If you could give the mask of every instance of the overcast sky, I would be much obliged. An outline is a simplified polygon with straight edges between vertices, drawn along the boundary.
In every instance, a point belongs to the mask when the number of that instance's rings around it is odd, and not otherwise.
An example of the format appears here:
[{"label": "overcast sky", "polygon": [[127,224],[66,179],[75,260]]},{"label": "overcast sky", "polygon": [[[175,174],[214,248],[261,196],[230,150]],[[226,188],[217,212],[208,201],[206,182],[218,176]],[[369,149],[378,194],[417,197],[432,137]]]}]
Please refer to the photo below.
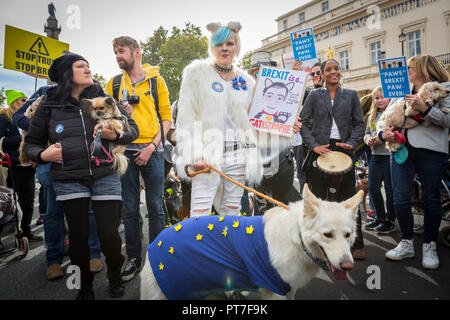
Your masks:
[{"label": "overcast sky", "polygon": [[[259,48],[263,39],[277,33],[276,18],[308,2],[308,0],[227,0],[223,1],[201,0],[108,0],[52,0],[56,9],[56,16],[62,28],[59,40],[70,44],[70,50],[82,55],[89,61],[92,72],[102,75],[107,79],[120,72],[113,53],[111,42],[113,38],[122,35],[127,35],[144,42],[161,25],[170,31],[172,26],[183,27],[185,22],[189,21],[202,28],[203,34],[209,37],[210,33],[204,27],[210,22],[221,22],[225,24],[230,21],[240,21],[243,27],[240,34],[242,43],[241,56],[246,52]],[[5,24],[39,34],[44,35],[44,24],[49,15],[48,6],[51,0],[0,0],[0,40],[1,46],[0,61],[3,65],[3,55]],[[15,71],[6,70],[0,67],[0,88],[21,90],[28,94],[34,93],[35,79]],[[78,8],[80,13],[79,28],[74,23],[75,11],[67,12],[72,8]],[[45,80],[38,80],[38,86],[45,84]]]}]

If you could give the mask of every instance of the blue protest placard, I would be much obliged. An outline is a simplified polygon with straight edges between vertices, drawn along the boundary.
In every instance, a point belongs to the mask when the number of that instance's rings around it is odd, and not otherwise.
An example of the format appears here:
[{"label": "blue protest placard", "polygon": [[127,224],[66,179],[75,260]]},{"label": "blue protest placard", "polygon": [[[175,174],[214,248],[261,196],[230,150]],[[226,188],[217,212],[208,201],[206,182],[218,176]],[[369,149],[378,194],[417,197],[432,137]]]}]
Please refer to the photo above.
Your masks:
[{"label": "blue protest placard", "polygon": [[379,70],[383,93],[383,98],[396,98],[403,97],[407,94],[411,94],[407,67],[406,62],[406,57],[401,57],[385,59],[378,60]]},{"label": "blue protest placard", "polygon": [[295,60],[300,61],[304,61],[313,59],[317,58],[313,32],[312,28],[309,28],[294,32],[290,34],[291,39],[291,43]]}]

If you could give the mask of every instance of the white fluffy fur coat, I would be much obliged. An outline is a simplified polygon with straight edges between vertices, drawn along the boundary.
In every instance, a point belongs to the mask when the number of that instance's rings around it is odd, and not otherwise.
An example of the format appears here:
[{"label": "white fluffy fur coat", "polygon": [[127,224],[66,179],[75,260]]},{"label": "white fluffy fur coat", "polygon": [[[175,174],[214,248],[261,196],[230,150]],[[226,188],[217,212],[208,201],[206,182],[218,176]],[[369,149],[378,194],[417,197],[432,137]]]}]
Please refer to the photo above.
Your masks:
[{"label": "white fluffy fur coat", "polygon": [[[237,128],[237,135],[241,143],[257,144],[255,133],[250,127],[247,114],[247,110],[251,102],[255,81],[244,71],[235,67],[235,73],[245,79],[247,86],[247,90],[236,90],[232,88],[232,84],[222,81],[219,76],[210,65],[211,61],[207,59],[194,61],[184,69],[179,99],[177,104],[178,110],[176,128],[176,138],[177,172],[181,177],[185,177],[184,166],[195,162],[203,157],[208,164],[212,165],[220,170],[220,164],[223,158],[225,118],[227,113]],[[247,149],[246,168],[246,181],[257,182],[262,178],[262,164],[257,147]],[[221,83],[224,91],[220,92],[213,89],[213,83]]]},{"label": "white fluffy fur coat", "polygon": [[[252,100],[255,82],[244,70],[234,67],[234,72],[246,80],[247,90],[236,90],[232,88],[231,82],[227,83],[223,81],[211,66],[213,62],[209,59],[194,61],[184,69],[179,98],[177,105],[178,110],[176,128],[176,134],[177,144],[175,150],[177,158],[176,163],[178,174],[183,178],[187,178],[184,172],[185,165],[192,164],[203,157],[208,164],[215,166],[220,170],[220,163],[223,157],[225,116],[228,114],[237,128],[237,135],[241,143],[255,144],[257,148],[247,148],[246,163],[246,180],[250,183],[256,183],[261,180],[263,172],[262,166],[261,149],[272,148],[272,157],[278,155],[279,151],[290,146],[292,139],[261,133],[251,128],[248,118],[248,110]],[[218,92],[212,88],[215,82],[221,83],[224,87],[222,92]],[[270,159],[264,159],[265,163]]]}]

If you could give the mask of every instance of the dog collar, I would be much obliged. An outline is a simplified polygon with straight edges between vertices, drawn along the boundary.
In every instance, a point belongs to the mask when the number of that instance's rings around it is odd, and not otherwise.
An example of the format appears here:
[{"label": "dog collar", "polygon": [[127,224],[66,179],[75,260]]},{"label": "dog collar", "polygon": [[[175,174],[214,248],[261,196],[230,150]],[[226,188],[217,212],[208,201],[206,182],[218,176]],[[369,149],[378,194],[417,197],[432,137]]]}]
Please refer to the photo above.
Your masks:
[{"label": "dog collar", "polygon": [[314,257],[313,256],[306,248],[302,239],[301,232],[300,234],[300,238],[304,253],[317,265],[323,270],[326,272],[331,272],[328,262],[322,259]]}]

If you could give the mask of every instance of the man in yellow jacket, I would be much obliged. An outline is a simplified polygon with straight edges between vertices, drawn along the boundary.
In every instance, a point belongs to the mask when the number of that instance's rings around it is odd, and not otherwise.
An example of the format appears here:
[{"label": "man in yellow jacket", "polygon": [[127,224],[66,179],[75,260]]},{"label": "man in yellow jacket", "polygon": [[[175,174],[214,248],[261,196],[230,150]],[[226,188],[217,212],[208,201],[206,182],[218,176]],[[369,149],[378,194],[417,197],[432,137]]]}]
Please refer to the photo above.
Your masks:
[{"label": "man in yellow jacket", "polygon": [[[106,84],[106,92],[120,101],[122,105],[139,127],[140,135],[132,144],[127,145],[125,153],[129,160],[128,169],[121,179],[122,185],[122,194],[124,210],[124,219],[127,261],[126,265],[122,273],[122,281],[128,281],[133,279],[136,273],[140,271],[142,262],[141,254],[142,250],[141,236],[140,195],[140,186],[139,175],[141,174],[145,183],[146,203],[149,215],[149,243],[164,229],[164,213],[162,204],[164,177],[164,154],[161,142],[161,131],[153,98],[151,92],[151,78],[156,78],[159,107],[165,135],[169,129],[172,121],[168,90],[164,80],[159,74],[159,68],[145,64],[141,65],[141,53],[138,42],[131,37],[123,36],[113,40],[113,47],[119,67],[123,70],[121,77],[113,78]],[[120,78],[120,87],[117,83]]]}]

